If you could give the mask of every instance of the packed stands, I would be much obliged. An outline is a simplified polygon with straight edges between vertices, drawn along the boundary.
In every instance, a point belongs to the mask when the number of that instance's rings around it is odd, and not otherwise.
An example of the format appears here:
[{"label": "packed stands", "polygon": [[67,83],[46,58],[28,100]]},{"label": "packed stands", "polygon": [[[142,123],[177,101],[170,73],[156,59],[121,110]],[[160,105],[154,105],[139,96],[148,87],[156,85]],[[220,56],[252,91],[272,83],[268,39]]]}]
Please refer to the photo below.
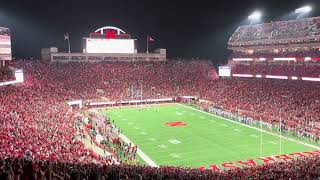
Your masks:
[{"label": "packed stands", "polygon": [[8,66],[3,66],[5,67],[0,67],[0,82],[11,81],[9,80],[14,80],[14,76],[12,70],[9,69]]},{"label": "packed stands", "polygon": [[320,66],[316,65],[296,64],[285,63],[281,63],[275,64],[277,63],[269,64],[260,64],[256,63],[258,64],[240,64],[233,66],[232,71],[233,74],[242,74],[263,75],[269,75],[284,76],[293,77],[291,76],[298,77],[304,77],[319,78],[320,76]]},{"label": "packed stands", "polygon": [[319,83],[298,81],[276,80],[266,79],[228,79],[222,80],[212,82],[211,86],[214,91],[209,91],[205,90],[201,93],[205,99],[210,100],[217,106],[234,113],[240,113],[247,116],[253,117],[257,119],[261,119],[270,124],[279,124],[279,120],[281,117],[286,125],[286,127],[299,133],[312,132],[319,136],[320,131],[320,126],[314,125],[319,123],[320,97],[319,91],[320,85]]},{"label": "packed stands", "polygon": [[298,43],[315,42],[319,42],[320,30],[320,17],[316,17],[312,18],[302,19],[297,20],[287,21],[279,21],[273,22],[254,25],[240,26],[232,36],[229,40],[229,46],[267,45],[278,44]]},{"label": "packed stands", "polygon": [[310,157],[294,161],[288,162],[278,162],[262,166],[258,166],[250,168],[246,168],[242,169],[238,168],[232,170],[219,172],[211,170],[195,169],[176,167],[166,167],[156,168],[144,166],[109,166],[93,164],[88,164],[84,165],[69,163],[59,163],[48,161],[37,161],[17,159],[0,159],[0,178],[5,180],[16,179],[58,179],[62,180],[77,179],[84,179],[97,180],[101,179],[105,180],[124,179],[150,180],[155,179],[173,179],[177,180],[196,179],[317,179],[320,175],[320,157]]},{"label": "packed stands", "polygon": [[[55,176],[59,179],[69,179],[73,177],[96,178],[103,175],[107,179],[156,179],[198,179],[243,177],[243,179],[255,178],[259,175],[276,179],[289,177],[319,177],[319,158],[314,158],[295,161],[288,164],[280,163],[249,169],[238,169],[220,173],[196,169],[186,169],[174,167],[163,167],[159,169],[150,167],[138,166],[105,166],[101,164],[116,164],[124,154],[128,159],[134,159],[135,153],[134,146],[114,146],[118,142],[116,137],[103,131],[103,127],[107,127],[113,132],[118,131],[112,125],[103,123],[94,114],[88,115],[98,123],[94,129],[105,137],[114,137],[109,140],[118,151],[114,151],[112,157],[105,157],[84,146],[82,139],[92,135],[93,131],[81,128],[78,124],[82,122],[81,115],[81,110],[70,110],[65,101],[79,99],[100,101],[113,100],[124,100],[142,98],[154,98],[175,97],[181,95],[192,95],[211,101],[212,105],[220,107],[226,111],[260,119],[271,124],[278,123],[280,117],[284,119],[284,124],[288,130],[296,131],[302,136],[307,133],[319,136],[320,96],[319,92],[320,84],[312,82],[271,80],[265,79],[222,79],[214,81],[208,72],[212,71],[213,67],[207,63],[175,61],[144,63],[79,63],[75,62],[65,63],[47,63],[36,61],[19,61],[12,63],[15,67],[23,69],[25,74],[25,83],[21,86],[14,86],[0,87],[0,146],[1,150],[0,155],[0,171],[1,177],[16,176],[27,177],[36,176]],[[103,146],[97,145],[108,150],[109,146]]]},{"label": "packed stands", "polygon": [[296,51],[285,51],[271,52],[273,51],[261,52],[247,53],[235,51],[232,54],[230,58],[232,59],[235,58],[250,58],[254,59],[265,58],[266,61],[271,60],[271,61],[275,58],[296,58],[296,61],[304,61],[306,60],[305,57],[315,59],[314,61],[319,61],[320,53],[319,49],[313,49],[315,48],[312,49]]},{"label": "packed stands", "polygon": [[253,25],[242,26],[238,28],[230,38],[228,43],[229,49],[233,50],[231,55],[229,64],[232,66],[232,76],[237,77],[246,77],[265,78],[301,80],[312,81],[320,81],[320,70],[319,72],[320,56],[319,46],[320,38],[320,16],[311,18],[288,21],[279,21]]}]

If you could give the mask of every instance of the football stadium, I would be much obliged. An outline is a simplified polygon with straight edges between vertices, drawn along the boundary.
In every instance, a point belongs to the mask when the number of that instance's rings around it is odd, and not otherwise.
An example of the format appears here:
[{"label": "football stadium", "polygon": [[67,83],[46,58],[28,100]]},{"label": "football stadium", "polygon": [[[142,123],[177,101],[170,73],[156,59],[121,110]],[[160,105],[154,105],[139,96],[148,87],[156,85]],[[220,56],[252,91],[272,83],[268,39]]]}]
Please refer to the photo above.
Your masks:
[{"label": "football stadium", "polygon": [[[261,10],[254,11],[226,37],[226,43],[221,45],[228,53],[221,64],[211,58],[181,58],[171,55],[170,45],[165,49],[166,42],[160,41],[160,37],[151,35],[146,31],[141,38],[141,33],[128,32],[134,25],[118,27],[106,24],[88,28],[84,32],[78,33],[75,19],[73,32],[61,34],[63,41],[54,40],[50,36],[51,42],[42,41],[39,49],[35,40],[26,46],[27,37],[20,39],[17,19],[7,24],[0,13],[0,27],[0,40],[0,179],[8,180],[17,179],[101,180],[116,179],[182,179],[320,179],[320,15],[315,4],[298,7],[284,17],[267,18]],[[37,59],[24,57],[34,45],[40,55]],[[45,15],[47,5],[42,5],[43,9],[33,15]],[[192,42],[192,37],[187,37],[181,44]],[[90,11],[91,18],[100,12]],[[73,48],[73,42],[77,42],[78,51]],[[36,31],[32,28],[23,31],[27,33]],[[173,53],[182,52],[177,49],[173,48]],[[200,11],[195,7],[191,7],[195,12]],[[267,7],[275,5],[270,1]],[[52,8],[60,8],[52,4]],[[192,33],[188,36],[198,36]]]}]

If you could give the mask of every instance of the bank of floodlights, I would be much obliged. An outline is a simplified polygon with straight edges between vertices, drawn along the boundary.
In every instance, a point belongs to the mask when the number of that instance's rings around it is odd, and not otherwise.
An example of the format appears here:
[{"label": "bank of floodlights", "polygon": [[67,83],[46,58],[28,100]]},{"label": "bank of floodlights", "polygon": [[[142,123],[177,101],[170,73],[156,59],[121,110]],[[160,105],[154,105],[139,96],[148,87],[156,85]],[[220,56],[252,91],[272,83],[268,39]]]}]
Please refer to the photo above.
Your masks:
[{"label": "bank of floodlights", "polygon": [[248,17],[249,20],[252,21],[260,21],[262,16],[262,13],[260,11],[256,11],[254,12],[250,15]]},{"label": "bank of floodlights", "polygon": [[304,6],[295,10],[295,13],[299,14],[303,14],[310,13],[312,11],[312,7],[310,6]]}]

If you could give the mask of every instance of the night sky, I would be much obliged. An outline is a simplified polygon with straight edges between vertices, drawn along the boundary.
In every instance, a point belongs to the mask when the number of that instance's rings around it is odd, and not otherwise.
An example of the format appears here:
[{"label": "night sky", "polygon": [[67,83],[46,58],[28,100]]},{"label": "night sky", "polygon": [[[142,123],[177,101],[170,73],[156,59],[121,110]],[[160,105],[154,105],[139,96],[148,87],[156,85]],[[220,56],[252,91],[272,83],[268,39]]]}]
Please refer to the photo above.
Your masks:
[{"label": "night sky", "polygon": [[71,48],[72,52],[80,52],[82,47],[81,39],[98,28],[109,25],[119,27],[139,40],[137,43],[139,52],[144,52],[146,48],[146,36],[150,35],[157,41],[150,46],[150,50],[161,47],[167,49],[168,57],[173,58],[180,57],[185,58],[196,57],[213,59],[216,62],[226,62],[228,51],[226,47],[228,39],[239,25],[249,24],[246,17],[256,9],[263,11],[264,15],[264,22],[273,21],[289,18],[294,19],[294,17],[288,15],[297,8],[307,4],[312,4],[314,9],[312,16],[320,16],[320,4],[319,0],[311,0],[307,1],[299,0],[212,0],[208,1],[200,0],[195,1],[179,0],[161,0],[157,1],[151,0],[89,0],[85,1],[77,0],[0,0],[0,25],[11,28],[13,47],[13,56],[19,58],[40,57],[40,48],[53,46],[58,47],[60,51],[66,51],[66,44],[63,39],[63,33],[70,32]]}]

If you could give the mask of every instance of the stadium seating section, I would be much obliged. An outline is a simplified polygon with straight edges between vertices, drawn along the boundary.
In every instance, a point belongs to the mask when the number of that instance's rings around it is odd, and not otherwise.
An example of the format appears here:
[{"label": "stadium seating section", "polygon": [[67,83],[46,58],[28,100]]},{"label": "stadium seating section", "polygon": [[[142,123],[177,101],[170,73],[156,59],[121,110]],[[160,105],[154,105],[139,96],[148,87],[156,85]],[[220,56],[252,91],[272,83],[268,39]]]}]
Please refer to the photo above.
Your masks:
[{"label": "stadium seating section", "polygon": [[262,58],[266,58],[267,60],[271,60],[274,58],[284,58],[288,57],[295,58],[301,58],[304,60],[305,57],[318,58],[320,57],[320,53],[319,49],[312,49],[310,50],[304,51],[300,51],[292,52],[286,51],[275,53],[269,53],[265,52],[265,53],[258,52],[251,54],[247,54],[239,52],[233,52],[232,56],[231,54],[231,59],[234,58],[257,58],[255,59]]},{"label": "stadium seating section", "polygon": [[83,165],[67,163],[57,163],[46,161],[40,161],[1,159],[0,162],[0,172],[5,170],[5,172],[1,174],[0,178],[5,180],[16,179],[73,179],[107,180],[122,179],[130,179],[145,180],[162,179],[166,180],[173,179],[177,180],[198,179],[316,179],[319,177],[320,167],[320,157],[313,157],[306,159],[302,159],[291,162],[281,162],[245,169],[236,169],[223,172],[216,172],[211,170],[193,169],[174,167],[167,167],[155,168],[143,166],[110,166],[94,164],[89,164]]},{"label": "stadium seating section", "polygon": [[236,65],[232,68],[232,73],[235,74],[243,74],[264,75],[268,75],[285,76],[306,77],[319,78],[320,74],[320,66],[316,66],[300,64],[287,64],[281,63],[283,64],[272,64],[268,65],[264,64],[254,64],[246,65],[242,64]]},{"label": "stadium seating section", "polygon": [[[174,167],[155,168],[142,166],[107,165],[114,164],[114,159],[103,157],[86,148],[79,138],[87,136],[74,125],[78,120],[76,111],[71,111],[67,106],[66,101],[80,99],[99,101],[112,100],[126,100],[139,95],[131,93],[133,88],[143,88],[143,98],[154,98],[175,97],[179,95],[188,95],[195,96],[212,101],[214,106],[218,106],[227,111],[236,113],[240,110],[244,115],[258,118],[270,123],[276,123],[280,120],[275,117],[286,119],[285,126],[299,133],[312,133],[320,135],[319,131],[314,124],[320,123],[320,84],[311,82],[270,80],[266,79],[224,79],[213,81],[209,73],[213,68],[210,64],[198,62],[171,61],[164,63],[60,63],[53,63],[49,64],[37,61],[21,61],[14,62],[13,66],[23,69],[25,74],[25,83],[21,86],[12,86],[0,87],[0,179],[18,178],[27,179],[41,179],[45,177],[49,179],[108,179],[206,179],[219,178],[232,179],[237,176],[241,179],[259,178],[278,179],[304,179],[302,178],[313,179],[320,176],[320,159],[316,157],[285,163],[281,162],[249,169],[237,169],[224,172],[215,172],[211,170],[189,169]],[[299,74],[306,73],[313,75],[314,71],[320,70],[310,68],[307,73],[299,67],[284,66],[280,68],[271,66],[266,69],[257,65],[255,68],[240,67],[235,71],[262,72],[268,71],[277,74],[281,71],[291,75],[294,67]]]},{"label": "stadium seating section", "polygon": [[12,71],[10,69],[6,67],[0,67],[0,82],[3,82],[13,80],[14,78]]},{"label": "stadium seating section", "polygon": [[229,40],[229,45],[233,46],[234,45],[260,45],[281,44],[285,44],[293,42],[296,43],[308,42],[319,41],[316,37],[320,35],[320,17],[315,17],[311,18],[289,21],[279,21],[275,22],[252,25],[243,26],[239,27]]}]

